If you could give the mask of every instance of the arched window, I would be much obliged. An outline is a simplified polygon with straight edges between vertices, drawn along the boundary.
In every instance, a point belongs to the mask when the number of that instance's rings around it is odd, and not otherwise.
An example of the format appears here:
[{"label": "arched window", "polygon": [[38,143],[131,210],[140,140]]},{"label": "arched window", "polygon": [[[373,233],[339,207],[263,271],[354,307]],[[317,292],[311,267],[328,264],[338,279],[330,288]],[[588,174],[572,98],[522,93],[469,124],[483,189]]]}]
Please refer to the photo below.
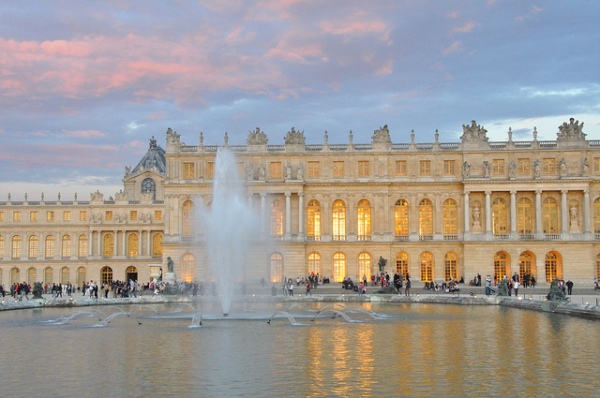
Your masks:
[{"label": "arched window", "polygon": [[408,253],[407,253],[403,251],[396,254],[396,272],[404,277],[402,278],[406,280],[406,276],[409,272],[409,258]]},{"label": "arched window", "polygon": [[314,252],[313,252],[309,254],[308,259],[308,265],[307,274],[313,274],[313,272],[316,276],[318,274],[320,278],[322,276],[321,269],[321,257],[318,253]]},{"label": "arched window", "polygon": [[78,257],[83,258],[83,257],[87,257],[88,253],[89,246],[88,245],[88,237],[83,234],[79,236],[78,241]]},{"label": "arched window", "polygon": [[127,242],[127,249],[128,257],[129,257],[133,258],[138,256],[139,254],[139,238],[137,233],[131,233],[128,235]]},{"label": "arched window", "polygon": [[61,248],[61,255],[64,259],[65,258],[71,257],[71,239],[69,235],[65,235],[62,237]]},{"label": "arched window", "polygon": [[443,235],[454,235],[458,234],[458,221],[457,204],[455,200],[449,198],[444,201],[443,208]]},{"label": "arched window", "polygon": [[534,234],[534,216],[532,204],[531,200],[522,196],[517,202],[517,229],[519,234]]},{"label": "arched window", "polygon": [[397,237],[401,235],[406,236],[409,234],[409,208],[408,203],[405,199],[400,199],[396,201],[394,209],[394,233]]},{"label": "arched window", "polygon": [[501,280],[507,273],[508,266],[509,262],[509,258],[506,252],[496,252],[494,259],[494,276],[496,280]]},{"label": "arched window", "polygon": [[507,209],[506,201],[501,198],[496,198],[492,204],[492,230],[494,234],[508,234]]},{"label": "arched window", "polygon": [[372,267],[372,257],[369,253],[365,252],[361,252],[358,257],[358,271],[357,276],[358,280],[363,280],[363,276],[369,279],[373,272]]},{"label": "arched window", "polygon": [[37,273],[35,268],[34,267],[30,267],[27,271],[27,283],[31,286],[33,286],[36,281],[36,275]]},{"label": "arched window", "polygon": [[562,279],[562,263],[561,258],[559,254],[555,252],[550,252],[546,254],[545,261],[546,278],[546,282],[551,282],[555,279]]},{"label": "arched window", "polygon": [[445,255],[444,268],[444,276],[446,281],[453,280],[457,281],[458,279],[457,261],[458,257],[455,252],[450,252]]},{"label": "arched window", "polygon": [[600,254],[598,254],[596,258],[596,277],[600,282]]},{"label": "arched window", "polygon": [[284,233],[284,206],[282,200],[276,199],[271,202],[271,209],[270,230],[271,236],[278,238],[282,237]]},{"label": "arched window", "polygon": [[113,275],[113,271],[111,267],[106,266],[102,268],[100,273],[101,277],[101,283],[110,283],[114,280]]},{"label": "arched window", "polygon": [[307,209],[307,239],[316,241],[320,240],[321,230],[321,207],[319,201],[313,199],[308,202]]},{"label": "arched window", "polygon": [[155,257],[162,257],[163,253],[163,248],[162,244],[163,240],[163,234],[161,233],[155,233],[152,238],[152,256]]},{"label": "arched window", "polygon": [[542,207],[542,228],[545,234],[555,234],[559,233],[558,218],[558,208],[556,200],[553,198],[549,197],[544,199]]},{"label": "arched window", "polygon": [[0,236],[0,259],[4,257],[4,237]]},{"label": "arched window", "polygon": [[141,186],[141,193],[150,193],[153,195],[152,196],[153,201],[156,197],[156,186],[155,181],[151,178],[147,178],[142,181]]},{"label": "arched window", "polygon": [[194,281],[196,278],[196,264],[194,255],[190,253],[184,253],[181,258],[181,278],[183,281],[190,282]]},{"label": "arched window", "polygon": [[34,259],[38,257],[38,252],[39,248],[38,241],[38,237],[34,235],[33,235],[29,237],[29,241],[28,254],[30,259]]},{"label": "arched window", "polygon": [[283,282],[283,256],[279,253],[273,253],[270,257],[270,279],[272,283]]},{"label": "arched window", "polygon": [[333,282],[342,282],[346,275],[346,258],[345,254],[340,252],[336,252],[333,257]]},{"label": "arched window", "polygon": [[429,252],[423,252],[420,256],[420,280],[423,282],[432,282],[434,277],[433,272],[434,265],[433,262],[433,255]]},{"label": "arched window", "polygon": [[83,284],[86,280],[86,271],[85,267],[79,267],[77,270],[77,282],[76,280],[77,286],[82,286]]},{"label": "arched window", "polygon": [[19,259],[21,255],[21,245],[22,239],[19,235],[15,235],[12,239],[12,249],[11,258],[14,259]]},{"label": "arched window", "polygon": [[114,235],[111,233],[106,233],[103,237],[103,256],[106,257],[112,257],[114,254]]},{"label": "arched window", "polygon": [[46,267],[44,270],[44,283],[48,284],[52,284],[53,282],[53,269],[50,267]]},{"label": "arched window", "polygon": [[55,241],[54,236],[51,235],[46,237],[45,244],[45,258],[50,259],[54,257],[55,251]]},{"label": "arched window", "polygon": [[67,266],[61,268],[61,281],[60,279],[61,284],[69,284],[70,282],[70,271],[69,267],[65,267]]},{"label": "arched window", "polygon": [[519,272],[520,280],[522,281],[526,280],[525,275],[531,276],[535,276],[534,270],[535,266],[535,261],[532,253],[528,251],[521,253],[519,260]]},{"label": "arched window", "polygon": [[433,207],[432,203],[429,199],[425,198],[420,201],[419,206],[419,234],[422,237],[434,234],[433,233]]},{"label": "arched window", "polygon": [[593,203],[593,227],[594,233],[599,234],[600,232],[600,198],[596,198]]},{"label": "arched window", "polygon": [[134,266],[128,266],[125,271],[125,281],[129,282],[127,281],[131,280],[136,281],[138,280],[138,271],[136,267]]},{"label": "arched window", "polygon": [[332,230],[333,240],[338,241],[346,239],[346,207],[344,201],[340,200],[335,200],[332,205]]},{"label": "arched window", "polygon": [[17,267],[13,267],[11,270],[10,276],[11,278],[11,285],[17,283],[21,283],[20,272],[18,268]]},{"label": "arched window", "polygon": [[357,224],[358,240],[371,240],[371,206],[369,200],[363,199],[358,202],[357,208]]},{"label": "arched window", "polygon": [[186,237],[190,237],[194,235],[194,208],[192,200],[186,200],[182,205],[182,236]]}]

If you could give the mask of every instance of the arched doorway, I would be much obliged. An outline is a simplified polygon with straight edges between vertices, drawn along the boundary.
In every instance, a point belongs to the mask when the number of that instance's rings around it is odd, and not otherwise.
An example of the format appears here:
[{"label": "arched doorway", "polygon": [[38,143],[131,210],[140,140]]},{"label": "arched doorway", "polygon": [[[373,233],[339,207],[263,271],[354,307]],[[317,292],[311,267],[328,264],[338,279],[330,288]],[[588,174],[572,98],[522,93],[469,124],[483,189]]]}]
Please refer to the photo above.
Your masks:
[{"label": "arched doorway", "polygon": [[138,279],[138,271],[136,267],[134,266],[128,266],[126,270],[125,281],[134,280],[132,281],[137,281]]}]

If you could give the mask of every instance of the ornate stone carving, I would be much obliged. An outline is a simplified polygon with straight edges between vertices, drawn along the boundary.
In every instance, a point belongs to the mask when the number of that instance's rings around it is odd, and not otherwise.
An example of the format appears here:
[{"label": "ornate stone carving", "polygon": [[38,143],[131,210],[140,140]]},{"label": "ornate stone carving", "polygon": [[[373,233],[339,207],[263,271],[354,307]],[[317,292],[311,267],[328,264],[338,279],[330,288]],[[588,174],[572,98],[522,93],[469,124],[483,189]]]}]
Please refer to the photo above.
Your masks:
[{"label": "ornate stone carving", "polygon": [[179,134],[175,132],[170,128],[168,128],[166,133],[167,135],[167,145],[178,144],[180,143],[180,134]]},{"label": "ornate stone carving", "polygon": [[286,145],[291,144],[300,144],[304,145],[305,144],[305,140],[304,131],[296,131],[294,127],[292,127],[290,131],[286,134],[285,139],[285,143]]},{"label": "ornate stone carving", "polygon": [[255,131],[251,130],[250,130],[248,135],[247,138],[247,145],[266,145],[268,141],[267,135],[262,131],[261,131],[259,127],[256,127]]},{"label": "ornate stone carving", "polygon": [[461,141],[465,143],[468,142],[488,142],[487,131],[486,129],[479,125],[477,125],[474,119],[469,127],[468,125],[463,125],[463,134],[461,137]]},{"label": "ornate stone carving", "polygon": [[586,134],[582,132],[584,123],[582,122],[580,123],[571,117],[569,123],[565,122],[559,127],[559,131],[557,134],[557,142],[568,141],[585,141]]},{"label": "ornate stone carving", "polygon": [[374,133],[372,137],[372,143],[387,143],[391,144],[392,142],[387,124],[377,130],[374,130]]},{"label": "ornate stone carving", "polygon": [[103,200],[103,194],[98,190],[95,192],[90,193],[90,198],[92,202],[102,202]]}]

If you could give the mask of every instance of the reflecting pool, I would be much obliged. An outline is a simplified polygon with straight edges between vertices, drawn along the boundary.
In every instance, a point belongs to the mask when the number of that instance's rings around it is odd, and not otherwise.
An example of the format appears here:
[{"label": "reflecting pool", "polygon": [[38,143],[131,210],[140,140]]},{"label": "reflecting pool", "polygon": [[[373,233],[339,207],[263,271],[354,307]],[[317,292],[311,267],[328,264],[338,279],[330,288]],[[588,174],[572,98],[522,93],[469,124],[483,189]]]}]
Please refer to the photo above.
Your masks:
[{"label": "reflecting pool", "polygon": [[132,396],[227,397],[284,397],[409,396],[597,396],[599,391],[600,328],[597,321],[497,306],[475,306],[408,304],[295,304],[247,304],[232,312],[228,318],[211,314],[211,308],[181,304],[146,306],[108,306],[62,309],[50,308],[0,312],[0,354],[3,362],[0,383],[3,394],[23,396],[97,397]]}]

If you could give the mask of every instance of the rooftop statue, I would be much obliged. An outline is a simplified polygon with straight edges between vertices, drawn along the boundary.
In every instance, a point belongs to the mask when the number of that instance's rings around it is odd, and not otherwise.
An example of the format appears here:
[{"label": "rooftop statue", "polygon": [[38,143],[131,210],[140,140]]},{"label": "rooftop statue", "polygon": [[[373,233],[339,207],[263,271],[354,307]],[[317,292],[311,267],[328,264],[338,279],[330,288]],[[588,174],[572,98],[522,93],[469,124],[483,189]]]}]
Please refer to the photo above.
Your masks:
[{"label": "rooftop statue", "polygon": [[247,145],[266,145],[268,141],[267,136],[263,131],[262,132],[258,126],[255,131],[250,130],[248,135],[247,138]]},{"label": "rooftop statue", "polygon": [[170,128],[168,128],[166,133],[167,135],[167,145],[172,144],[176,144],[180,142],[180,134],[179,134],[175,132]]},{"label": "rooftop statue", "polygon": [[387,124],[377,130],[374,130],[374,134],[372,137],[372,143],[389,143],[391,144],[392,142]]},{"label": "rooftop statue", "polygon": [[482,127],[484,126],[477,125],[475,120],[473,120],[470,126],[466,125],[463,125],[463,134],[461,137],[461,142],[480,142],[482,141],[487,142],[488,138],[486,134],[487,130]]},{"label": "rooftop statue", "polygon": [[300,144],[304,145],[305,144],[305,140],[304,131],[296,131],[294,127],[292,127],[290,131],[286,134],[285,139],[285,144]]},{"label": "rooftop statue", "polygon": [[559,131],[557,134],[557,141],[563,141],[567,140],[570,141],[585,140],[586,134],[582,132],[584,123],[582,122],[580,123],[571,117],[569,123],[565,122],[559,127]]}]

